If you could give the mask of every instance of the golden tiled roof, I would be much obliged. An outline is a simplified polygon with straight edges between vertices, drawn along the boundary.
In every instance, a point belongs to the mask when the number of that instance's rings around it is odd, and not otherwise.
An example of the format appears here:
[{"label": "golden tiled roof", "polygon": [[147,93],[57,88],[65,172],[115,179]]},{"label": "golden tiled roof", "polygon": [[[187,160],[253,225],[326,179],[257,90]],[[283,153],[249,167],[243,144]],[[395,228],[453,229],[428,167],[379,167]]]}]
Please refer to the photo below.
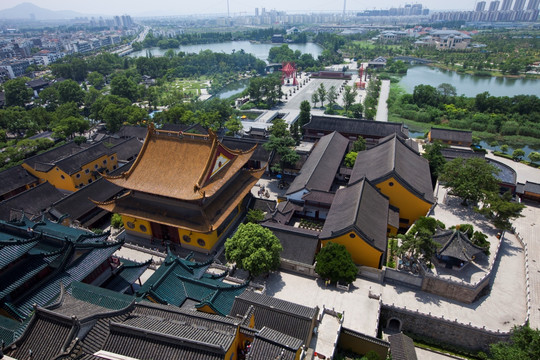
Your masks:
[{"label": "golden tiled roof", "polygon": [[218,228],[247,194],[264,173],[264,169],[256,170],[242,170],[236,179],[204,207],[196,203],[174,200],[164,202],[162,198],[151,195],[141,195],[133,192],[129,192],[123,196],[114,200],[106,202],[94,202],[101,208],[108,211],[174,227],[179,227],[193,231],[205,233],[210,232]]},{"label": "golden tiled roof", "polygon": [[246,151],[232,150],[221,144],[214,133],[210,131],[208,135],[190,134],[180,132],[157,130],[151,124],[144,144],[135,162],[128,171],[118,176],[103,176],[109,181],[124,188],[181,200],[196,200],[211,197],[219,191],[247,162],[254,152],[255,147]]}]

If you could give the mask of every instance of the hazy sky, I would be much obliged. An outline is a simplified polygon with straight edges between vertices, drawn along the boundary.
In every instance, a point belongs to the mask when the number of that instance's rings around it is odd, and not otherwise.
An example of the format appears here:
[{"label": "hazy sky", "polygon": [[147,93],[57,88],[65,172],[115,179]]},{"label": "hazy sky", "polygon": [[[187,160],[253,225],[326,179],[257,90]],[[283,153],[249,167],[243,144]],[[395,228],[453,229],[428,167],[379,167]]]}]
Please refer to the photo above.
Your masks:
[{"label": "hazy sky", "polygon": [[[174,15],[227,13],[227,0],[179,0],[175,1],[169,0],[57,0],[1,0],[0,10],[12,7],[23,2],[30,2],[41,7],[53,10],[71,10],[89,14],[129,14],[133,16],[148,15],[159,13]],[[241,13],[253,14],[256,7],[261,8],[281,10],[290,12],[327,11],[341,12],[343,8],[343,0],[229,0],[230,13]],[[408,3],[421,3],[432,10],[449,9],[459,9],[472,10],[476,0],[433,0],[417,1],[387,0],[347,0],[347,10],[382,9],[402,6]]]}]

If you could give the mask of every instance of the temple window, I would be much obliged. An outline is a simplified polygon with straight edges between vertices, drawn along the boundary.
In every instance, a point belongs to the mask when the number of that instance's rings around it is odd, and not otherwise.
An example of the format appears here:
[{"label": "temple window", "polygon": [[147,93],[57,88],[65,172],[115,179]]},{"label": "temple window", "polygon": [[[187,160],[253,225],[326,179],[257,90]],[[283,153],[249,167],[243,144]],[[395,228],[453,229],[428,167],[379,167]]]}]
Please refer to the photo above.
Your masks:
[{"label": "temple window", "polygon": [[206,244],[204,240],[200,238],[197,240],[198,245],[204,247]]},{"label": "temple window", "polygon": [[128,228],[133,229],[135,228],[135,226],[133,222],[129,222],[129,220],[126,224]]}]

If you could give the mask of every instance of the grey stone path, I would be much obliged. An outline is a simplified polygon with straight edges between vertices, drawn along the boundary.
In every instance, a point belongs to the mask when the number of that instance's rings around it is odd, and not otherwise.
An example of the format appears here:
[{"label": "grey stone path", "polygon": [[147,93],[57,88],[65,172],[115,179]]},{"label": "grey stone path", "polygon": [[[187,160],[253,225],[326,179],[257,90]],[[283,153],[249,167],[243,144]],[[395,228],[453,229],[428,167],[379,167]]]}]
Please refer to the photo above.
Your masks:
[{"label": "grey stone path", "polygon": [[390,80],[381,80],[381,86],[378,103],[376,116],[375,120],[377,121],[388,122],[388,109],[387,102],[389,94],[390,88]]}]

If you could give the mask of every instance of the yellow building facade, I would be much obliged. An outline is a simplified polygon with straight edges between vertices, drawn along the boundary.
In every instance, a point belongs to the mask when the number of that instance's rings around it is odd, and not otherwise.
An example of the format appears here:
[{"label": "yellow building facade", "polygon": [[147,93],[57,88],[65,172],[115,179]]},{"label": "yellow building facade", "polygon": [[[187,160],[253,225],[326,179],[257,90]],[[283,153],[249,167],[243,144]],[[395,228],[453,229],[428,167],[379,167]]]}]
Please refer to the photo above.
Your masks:
[{"label": "yellow building facade", "polygon": [[151,125],[140,153],[130,169],[118,176],[104,176],[107,180],[127,190],[124,195],[108,202],[95,202],[99,207],[122,216],[124,227],[128,233],[154,241],[167,243],[207,253],[213,251],[220,239],[243,212],[245,208],[247,195],[263,173],[265,169],[249,169],[245,167],[256,147],[246,151],[229,149],[222,144],[214,133],[204,135],[158,130]]}]

